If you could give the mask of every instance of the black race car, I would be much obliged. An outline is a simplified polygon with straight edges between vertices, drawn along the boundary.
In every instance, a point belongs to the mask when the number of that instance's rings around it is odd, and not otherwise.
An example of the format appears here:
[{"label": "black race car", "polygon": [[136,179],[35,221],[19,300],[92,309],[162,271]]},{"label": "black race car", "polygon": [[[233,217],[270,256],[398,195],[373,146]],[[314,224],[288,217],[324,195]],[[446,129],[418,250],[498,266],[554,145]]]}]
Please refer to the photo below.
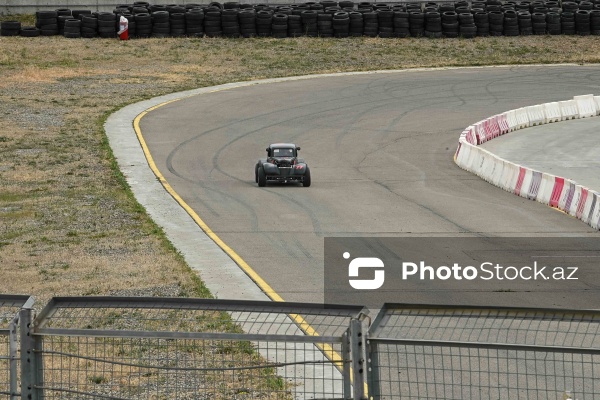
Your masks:
[{"label": "black race car", "polygon": [[305,188],[311,186],[311,177],[309,168],[303,159],[296,157],[300,148],[294,144],[286,143],[275,143],[266,148],[268,158],[259,160],[255,166],[255,181],[259,187],[264,187],[270,181],[274,181],[286,183],[289,182],[295,182],[302,183]]}]

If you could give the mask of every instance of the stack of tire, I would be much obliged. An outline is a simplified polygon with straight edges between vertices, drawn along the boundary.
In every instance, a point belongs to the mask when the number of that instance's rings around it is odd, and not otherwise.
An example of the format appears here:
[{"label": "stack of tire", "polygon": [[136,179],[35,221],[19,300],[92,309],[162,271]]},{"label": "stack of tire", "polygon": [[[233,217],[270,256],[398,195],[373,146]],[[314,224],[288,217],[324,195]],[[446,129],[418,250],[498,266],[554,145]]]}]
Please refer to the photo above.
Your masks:
[{"label": "stack of tire", "polygon": [[98,19],[96,15],[88,14],[79,14],[79,19],[81,19],[81,38],[94,38],[98,36]]},{"label": "stack of tire", "polygon": [[356,37],[360,37],[364,35],[364,21],[363,14],[357,11],[350,11],[349,14],[350,21],[349,30],[349,36]]},{"label": "stack of tire", "polygon": [[393,22],[394,26],[394,37],[405,38],[410,36],[409,23],[409,13],[405,10],[394,10],[394,18]]},{"label": "stack of tire", "polygon": [[302,36],[303,32],[304,32],[304,28],[302,24],[302,17],[300,14],[304,11],[306,11],[299,7],[294,9],[292,13],[288,15],[288,37],[295,37]]},{"label": "stack of tire", "polygon": [[590,17],[590,11],[586,9],[581,9],[581,7],[583,2],[580,3],[580,9],[577,10],[575,14],[575,25],[577,34],[581,36],[586,36],[590,35],[591,28]]},{"label": "stack of tire", "polygon": [[241,32],[240,27],[238,16],[239,10],[238,8],[233,8],[231,3],[227,3],[229,4],[229,8],[221,10],[221,20],[222,36],[232,38],[236,38],[240,37]]},{"label": "stack of tire", "polygon": [[478,11],[473,15],[475,26],[476,26],[477,36],[486,37],[490,35],[490,31],[489,14],[484,11]]},{"label": "stack of tire", "polygon": [[56,10],[57,14],[58,34],[60,35],[64,35],[64,29],[66,20],[74,18],[70,9],[58,9]]},{"label": "stack of tire", "polygon": [[600,3],[596,3],[596,9],[590,11],[590,31],[592,35],[600,35]]},{"label": "stack of tire", "polygon": [[531,15],[533,31],[534,36],[535,35],[545,35],[546,33],[546,15],[542,12],[533,12]]},{"label": "stack of tire", "polygon": [[424,26],[424,15],[421,10],[417,11],[413,9],[415,11],[411,11],[409,15],[409,25],[410,25],[409,29],[412,37],[422,37],[425,31]]},{"label": "stack of tire", "polygon": [[310,9],[316,11],[317,11],[318,14],[323,13],[324,13],[324,8],[323,4],[319,3],[314,3],[313,1],[310,5]]},{"label": "stack of tire", "polygon": [[376,37],[379,32],[379,21],[377,12],[371,10],[363,13],[363,24],[364,22],[363,31],[363,35],[370,37]]},{"label": "stack of tire", "polygon": [[224,3],[223,4],[223,10],[231,10],[235,9],[239,10],[240,8],[240,3],[238,2],[226,2]]},{"label": "stack of tire", "polygon": [[93,15],[91,11],[91,10],[81,10],[74,9],[76,10],[72,10],[71,13],[72,17],[78,19],[82,20],[83,16],[90,16],[97,17],[97,15]]},{"label": "stack of tire", "polygon": [[271,10],[262,10],[257,12],[256,17],[256,25],[257,35],[260,37],[264,37],[271,36],[272,27],[273,19],[273,14]]},{"label": "stack of tire", "polygon": [[0,35],[3,36],[19,36],[21,32],[22,26],[21,27],[21,22],[15,21],[2,21],[0,24]]},{"label": "stack of tire", "polygon": [[562,8],[563,12],[566,12],[575,14],[575,12],[579,9],[579,5],[577,2],[571,1],[564,1],[562,4]]},{"label": "stack of tire", "polygon": [[186,36],[187,32],[186,23],[186,16],[185,12],[170,12],[169,15],[170,32],[170,36],[175,37],[182,37]]},{"label": "stack of tire", "polygon": [[493,11],[488,12],[489,28],[489,32],[490,36],[502,36],[504,31],[504,13],[499,10]]},{"label": "stack of tire", "polygon": [[429,11],[425,13],[425,36],[431,38],[440,38],[443,36],[442,31],[442,25],[441,14],[437,11]]},{"label": "stack of tire", "polygon": [[[319,31],[318,26],[318,11],[308,9],[310,10],[302,10],[300,14],[301,20],[301,34],[305,34],[305,35],[310,37],[314,37],[318,36]],[[294,25],[292,24],[292,20],[289,21],[290,25],[290,36],[296,36],[295,34]]]},{"label": "stack of tire", "polygon": [[518,11],[517,15],[520,35],[532,35],[533,33],[533,27],[532,22],[531,15],[529,11],[523,11]]},{"label": "stack of tire", "polygon": [[147,38],[151,37],[152,33],[152,18],[147,9],[146,8],[146,12],[141,11],[143,10],[139,6],[137,11],[135,6],[133,10],[134,14],[134,18],[136,25],[136,36],[140,38]]},{"label": "stack of tire", "polygon": [[549,11],[546,15],[546,25],[548,34],[553,35],[560,35],[561,33],[561,25],[560,14],[556,12],[551,12]]},{"label": "stack of tire", "polygon": [[59,31],[58,26],[58,13],[55,11],[37,11],[36,14],[36,26],[40,31],[41,36],[49,36],[58,35]]},{"label": "stack of tire", "polygon": [[134,17],[138,15],[139,14],[149,14],[149,11],[148,6],[140,4],[138,3],[140,2],[136,2],[131,8],[131,12],[134,16]]},{"label": "stack of tire", "polygon": [[445,37],[451,38],[455,38],[459,36],[459,27],[458,14],[454,11],[446,11],[441,14],[442,28],[442,32]]},{"label": "stack of tire", "polygon": [[[20,36],[25,37],[36,37],[40,36],[40,30],[36,27],[28,26],[24,26],[26,27],[21,27],[20,32]],[[3,21],[6,22],[11,22],[9,21]],[[11,21],[14,22],[16,21]]]},{"label": "stack of tire", "polygon": [[149,2],[141,1],[134,1],[132,7],[133,7],[132,11],[135,13],[136,13],[135,8],[144,8],[147,10],[149,9],[150,5],[150,3]]},{"label": "stack of tire", "polygon": [[575,15],[573,12],[563,11],[561,14],[561,30],[563,34],[568,35],[573,35],[576,33],[575,20]]},{"label": "stack of tire", "polygon": [[350,11],[354,11],[354,7],[355,5],[353,1],[347,0],[340,0],[339,3],[339,7],[340,7],[344,10],[350,12]]},{"label": "stack of tire", "polygon": [[383,38],[389,38],[393,37],[394,31],[394,13],[391,9],[381,8],[377,11],[378,16],[379,32],[379,36]]},{"label": "stack of tire", "polygon": [[519,36],[520,30],[519,32],[518,15],[515,10],[506,10],[504,13],[504,27],[503,31],[505,36]]},{"label": "stack of tire", "polygon": [[165,10],[159,10],[153,11],[151,15],[152,19],[152,32],[151,36],[157,38],[164,38],[169,36],[171,32],[170,27],[170,17],[169,12]]},{"label": "stack of tire", "polygon": [[71,18],[64,21],[64,32],[63,34],[65,38],[81,38],[81,21],[78,19]]},{"label": "stack of tire", "polygon": [[320,38],[321,37],[327,38],[328,37],[333,37],[333,14],[323,12],[318,14],[317,19],[317,25]]},{"label": "stack of tire", "polygon": [[98,35],[102,38],[112,38],[116,37],[117,27],[117,19],[115,13],[105,12],[97,12],[98,26]]},{"label": "stack of tire", "polygon": [[275,38],[284,38],[288,37],[287,28],[288,18],[287,14],[280,13],[276,13],[272,15],[271,36]]},{"label": "stack of tire", "polygon": [[242,37],[247,38],[253,37],[257,36],[256,21],[256,13],[254,9],[242,9],[238,15],[239,22],[240,28],[240,33]]},{"label": "stack of tire", "polygon": [[334,37],[339,38],[346,38],[349,36],[350,24],[350,18],[348,12],[344,11],[337,11],[333,16],[332,22],[333,30]]},{"label": "stack of tire", "polygon": [[473,14],[469,13],[463,13],[458,14],[459,20],[459,25],[460,23],[459,29],[460,35],[465,38],[474,38],[477,34],[477,25],[476,27]]},{"label": "stack of tire", "polygon": [[445,12],[455,12],[456,10],[456,8],[454,4],[450,3],[444,3],[439,6],[438,11],[442,14]]}]

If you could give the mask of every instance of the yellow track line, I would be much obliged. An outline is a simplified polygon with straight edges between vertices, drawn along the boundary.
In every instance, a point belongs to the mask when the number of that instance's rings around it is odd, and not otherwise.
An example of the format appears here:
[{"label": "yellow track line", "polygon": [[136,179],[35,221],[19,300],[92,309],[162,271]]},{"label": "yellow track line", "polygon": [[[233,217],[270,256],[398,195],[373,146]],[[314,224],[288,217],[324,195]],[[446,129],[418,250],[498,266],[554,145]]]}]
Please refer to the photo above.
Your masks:
[{"label": "yellow track line", "polygon": [[142,148],[150,168],[166,190],[184,209],[204,232],[239,266],[261,289],[270,298],[274,301],[283,302],[283,298],[273,290],[273,288],[269,285],[232,249],[215,233],[208,226],[197,214],[179,195],[166,180],[156,165],[143,136],[139,125],[141,120],[146,114],[163,106],[180,100],[176,99],[157,105],[146,110],[139,114],[134,120],[134,129]]},{"label": "yellow track line", "polygon": [[[140,124],[141,119],[150,112],[181,99],[174,99],[149,108],[137,115],[133,122],[134,130],[142,148],[149,166],[162,185],[165,189],[207,235],[249,276],[270,299],[277,302],[284,302],[285,300],[253,269],[230,247],[214,232],[210,228],[200,217],[179,195],[166,180],[156,165],[151,154],[141,131]],[[315,344],[323,353],[325,357],[334,363],[339,370],[343,369],[343,359],[337,351],[333,349],[331,345],[325,343],[323,344]],[[320,336],[313,327],[301,316],[297,314],[291,314],[289,315],[303,332],[310,336]],[[211,92],[216,92],[221,90],[216,90]]]}]

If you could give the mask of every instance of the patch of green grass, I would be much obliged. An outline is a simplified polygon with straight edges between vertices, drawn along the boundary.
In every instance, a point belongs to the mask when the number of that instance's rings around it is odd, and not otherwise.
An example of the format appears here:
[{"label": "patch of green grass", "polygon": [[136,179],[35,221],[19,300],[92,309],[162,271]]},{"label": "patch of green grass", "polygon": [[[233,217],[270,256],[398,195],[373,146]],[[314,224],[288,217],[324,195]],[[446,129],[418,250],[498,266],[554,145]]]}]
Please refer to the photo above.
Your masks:
[{"label": "patch of green grass", "polygon": [[108,380],[106,377],[99,375],[93,375],[89,377],[88,376],[88,381],[95,384],[100,384],[108,382]]},{"label": "patch of green grass", "polygon": [[20,193],[4,191],[0,191],[0,203],[13,203],[20,202],[29,198],[31,194],[25,193]]},{"label": "patch of green grass", "polygon": [[264,380],[265,385],[268,389],[276,391],[281,391],[286,390],[286,384],[283,378],[277,375],[275,369],[271,367],[261,369],[261,374]]}]

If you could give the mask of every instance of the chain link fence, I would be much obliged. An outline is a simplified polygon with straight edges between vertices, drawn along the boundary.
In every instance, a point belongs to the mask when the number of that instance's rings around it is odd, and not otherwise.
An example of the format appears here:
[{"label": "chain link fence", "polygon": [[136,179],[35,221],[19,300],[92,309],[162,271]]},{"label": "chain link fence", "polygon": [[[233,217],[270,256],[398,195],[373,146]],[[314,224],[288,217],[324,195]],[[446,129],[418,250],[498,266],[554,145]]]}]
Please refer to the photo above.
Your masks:
[{"label": "chain link fence", "polygon": [[29,308],[33,305],[33,299],[28,296],[16,295],[0,295],[0,399],[8,399],[13,400],[19,398],[19,376],[18,372],[19,364],[19,356],[18,352],[19,344],[19,329],[18,331],[20,309]]},{"label": "chain link fence", "polygon": [[369,330],[369,352],[372,364],[370,378],[371,395],[376,399],[440,399],[565,399],[572,395],[574,399],[597,398],[600,394],[600,311],[592,311],[439,306],[388,305],[383,308]]},{"label": "chain link fence", "polygon": [[402,304],[385,304],[371,324],[363,307],[289,303],[167,298],[70,297],[53,299],[34,319],[30,297],[0,296],[1,337],[0,358],[0,399],[240,399],[531,399],[591,399],[600,397],[600,311],[497,308]]},{"label": "chain link fence", "polygon": [[33,394],[46,399],[93,398],[128,399],[248,399],[348,398],[349,387],[344,372],[351,359],[347,344],[348,329],[352,320],[361,318],[362,307],[318,305],[291,303],[223,301],[197,299],[113,298],[54,298],[35,320],[35,328],[32,332],[36,358],[32,379]]}]

